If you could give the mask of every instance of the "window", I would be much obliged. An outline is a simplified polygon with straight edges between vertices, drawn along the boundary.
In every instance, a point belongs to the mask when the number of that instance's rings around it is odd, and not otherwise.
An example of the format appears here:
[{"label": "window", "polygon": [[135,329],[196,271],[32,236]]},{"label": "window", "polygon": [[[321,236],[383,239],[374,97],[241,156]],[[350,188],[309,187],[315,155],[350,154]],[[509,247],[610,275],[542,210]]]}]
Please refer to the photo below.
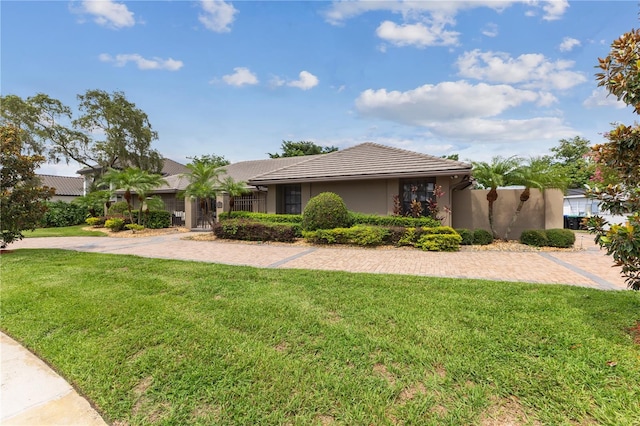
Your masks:
[{"label": "window", "polygon": [[301,185],[297,184],[298,185],[284,185],[282,189],[283,191],[283,214],[301,214]]},{"label": "window", "polygon": [[423,179],[405,180],[401,181],[401,186],[400,190],[401,196],[403,214],[411,213],[411,204],[413,200],[420,202],[422,208],[423,216],[428,216],[428,201],[434,197],[435,182],[435,178],[431,178],[429,179]]}]

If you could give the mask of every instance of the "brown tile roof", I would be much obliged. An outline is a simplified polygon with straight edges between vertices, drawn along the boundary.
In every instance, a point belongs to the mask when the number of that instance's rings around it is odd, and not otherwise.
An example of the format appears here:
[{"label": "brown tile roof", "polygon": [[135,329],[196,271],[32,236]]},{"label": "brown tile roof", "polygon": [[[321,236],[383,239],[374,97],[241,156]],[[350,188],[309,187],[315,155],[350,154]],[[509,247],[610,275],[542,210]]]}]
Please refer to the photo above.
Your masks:
[{"label": "brown tile roof", "polygon": [[83,196],[83,185],[84,179],[81,177],[75,177],[61,176],[38,174],[41,180],[43,185],[48,187],[55,188],[55,195],[76,196]]},{"label": "brown tile roof", "polygon": [[377,179],[394,177],[413,177],[447,175],[459,173],[471,173],[471,164],[436,157],[429,155],[368,142],[346,149],[326,154],[304,157],[297,163],[255,176],[249,179],[249,183],[253,185],[261,185],[279,183],[297,183],[313,181],[323,181]]},{"label": "brown tile roof", "polygon": [[[162,176],[169,176],[183,173],[187,173],[189,171],[186,166],[173,160],[164,157],[163,161]],[[83,175],[89,173],[94,169],[90,167],[84,167],[76,172]],[[96,171],[100,169],[100,167],[96,167]]]},{"label": "brown tile roof", "polygon": [[219,177],[223,180],[226,176],[230,176],[236,181],[248,181],[258,176],[285,168],[308,160],[312,158],[316,158],[327,154],[321,154],[309,156],[287,157],[273,159],[253,160],[235,163],[222,167],[227,171]]}]

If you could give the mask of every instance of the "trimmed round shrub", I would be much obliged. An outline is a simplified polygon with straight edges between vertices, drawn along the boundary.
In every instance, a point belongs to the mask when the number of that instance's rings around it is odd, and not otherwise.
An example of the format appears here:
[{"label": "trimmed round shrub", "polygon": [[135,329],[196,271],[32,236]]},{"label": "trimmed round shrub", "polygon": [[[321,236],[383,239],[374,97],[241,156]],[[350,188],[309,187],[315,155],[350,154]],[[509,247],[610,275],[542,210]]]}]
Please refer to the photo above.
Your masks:
[{"label": "trimmed round shrub", "polygon": [[487,245],[492,243],[493,242],[493,238],[492,234],[488,231],[484,229],[477,229],[473,231],[473,244],[476,245]]},{"label": "trimmed round shrub", "polygon": [[103,217],[90,217],[85,220],[86,224],[93,227],[100,227],[104,226],[106,219]]},{"label": "trimmed round shrub", "polygon": [[545,230],[526,230],[522,232],[520,239],[521,243],[532,246],[539,247],[547,246],[549,242]]},{"label": "trimmed round shrub", "polygon": [[573,247],[576,238],[574,233],[568,229],[550,229],[546,230],[546,234],[548,241],[548,245],[552,247],[563,248],[569,248]]},{"label": "trimmed round shrub", "polygon": [[471,230],[461,228],[463,229],[456,229],[455,231],[460,235],[462,239],[460,244],[463,245],[473,245],[474,241],[474,234]]},{"label": "trimmed round shrub", "polygon": [[124,220],[120,218],[115,217],[109,219],[105,221],[105,227],[115,232],[118,232],[124,229],[125,222]]},{"label": "trimmed round shrub", "polygon": [[302,229],[306,231],[312,231],[320,229],[347,228],[351,227],[351,217],[342,198],[335,193],[327,192],[323,192],[310,199],[303,212],[302,223]]},{"label": "trimmed round shrub", "polygon": [[109,207],[108,212],[109,215],[123,215],[128,212],[128,205],[126,201],[119,201],[114,203]]}]

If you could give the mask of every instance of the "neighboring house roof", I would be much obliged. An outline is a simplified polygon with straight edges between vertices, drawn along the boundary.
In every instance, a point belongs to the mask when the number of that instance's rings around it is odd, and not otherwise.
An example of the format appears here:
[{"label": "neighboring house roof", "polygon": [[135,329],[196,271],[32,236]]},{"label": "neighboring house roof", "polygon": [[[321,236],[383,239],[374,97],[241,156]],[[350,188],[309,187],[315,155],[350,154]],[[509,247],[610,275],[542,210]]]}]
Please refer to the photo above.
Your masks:
[{"label": "neighboring house roof", "polygon": [[[163,167],[161,173],[164,176],[168,176],[175,175],[183,173],[187,173],[189,170],[186,166],[173,160],[164,157],[163,162]],[[85,175],[90,173],[95,170],[101,170],[101,167],[96,166],[96,169],[89,167],[85,167],[77,171],[78,174]]]},{"label": "neighboring house roof", "polygon": [[81,177],[76,177],[60,176],[39,174],[38,177],[41,179],[43,186],[47,186],[55,189],[55,194],[61,196],[83,196],[83,189],[84,179]]},{"label": "neighboring house roof", "polygon": [[[165,177],[167,184],[153,190],[154,193],[171,193],[180,191],[185,189],[189,183],[187,178],[181,174],[175,174],[177,175],[169,176]],[[122,193],[125,191],[116,191],[116,193]]]},{"label": "neighboring house roof", "polygon": [[306,161],[312,158],[316,158],[327,154],[318,154],[318,155],[286,157],[271,159],[256,160],[244,161],[223,166],[225,173],[221,174],[220,178],[223,179],[227,176],[231,176],[236,182],[244,181],[246,182],[258,176]]},{"label": "neighboring house roof", "polygon": [[368,142],[350,148],[325,154],[303,157],[299,162],[258,175],[247,180],[251,185],[261,185],[281,183],[298,183],[314,181],[329,181],[395,178],[448,175],[459,173],[466,174],[472,172],[470,164]]}]

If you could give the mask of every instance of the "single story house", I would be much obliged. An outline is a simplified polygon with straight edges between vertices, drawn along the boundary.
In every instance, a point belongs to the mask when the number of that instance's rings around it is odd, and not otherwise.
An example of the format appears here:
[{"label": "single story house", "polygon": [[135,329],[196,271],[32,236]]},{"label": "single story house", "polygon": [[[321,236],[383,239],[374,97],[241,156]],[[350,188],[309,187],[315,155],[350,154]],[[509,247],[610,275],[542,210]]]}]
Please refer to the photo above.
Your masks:
[{"label": "single story house", "polygon": [[600,209],[600,201],[586,197],[586,189],[568,189],[563,200],[563,212],[565,219],[565,227],[577,229],[577,226],[582,218],[598,215],[604,218],[610,223],[616,223],[620,224],[626,222],[628,216],[622,215],[614,215],[605,210]]},{"label": "single story house", "polygon": [[51,200],[52,201],[62,201],[69,202],[74,200],[74,199],[83,195],[84,178],[80,177],[61,176],[41,174],[37,174],[43,185],[55,189],[55,193]]}]

